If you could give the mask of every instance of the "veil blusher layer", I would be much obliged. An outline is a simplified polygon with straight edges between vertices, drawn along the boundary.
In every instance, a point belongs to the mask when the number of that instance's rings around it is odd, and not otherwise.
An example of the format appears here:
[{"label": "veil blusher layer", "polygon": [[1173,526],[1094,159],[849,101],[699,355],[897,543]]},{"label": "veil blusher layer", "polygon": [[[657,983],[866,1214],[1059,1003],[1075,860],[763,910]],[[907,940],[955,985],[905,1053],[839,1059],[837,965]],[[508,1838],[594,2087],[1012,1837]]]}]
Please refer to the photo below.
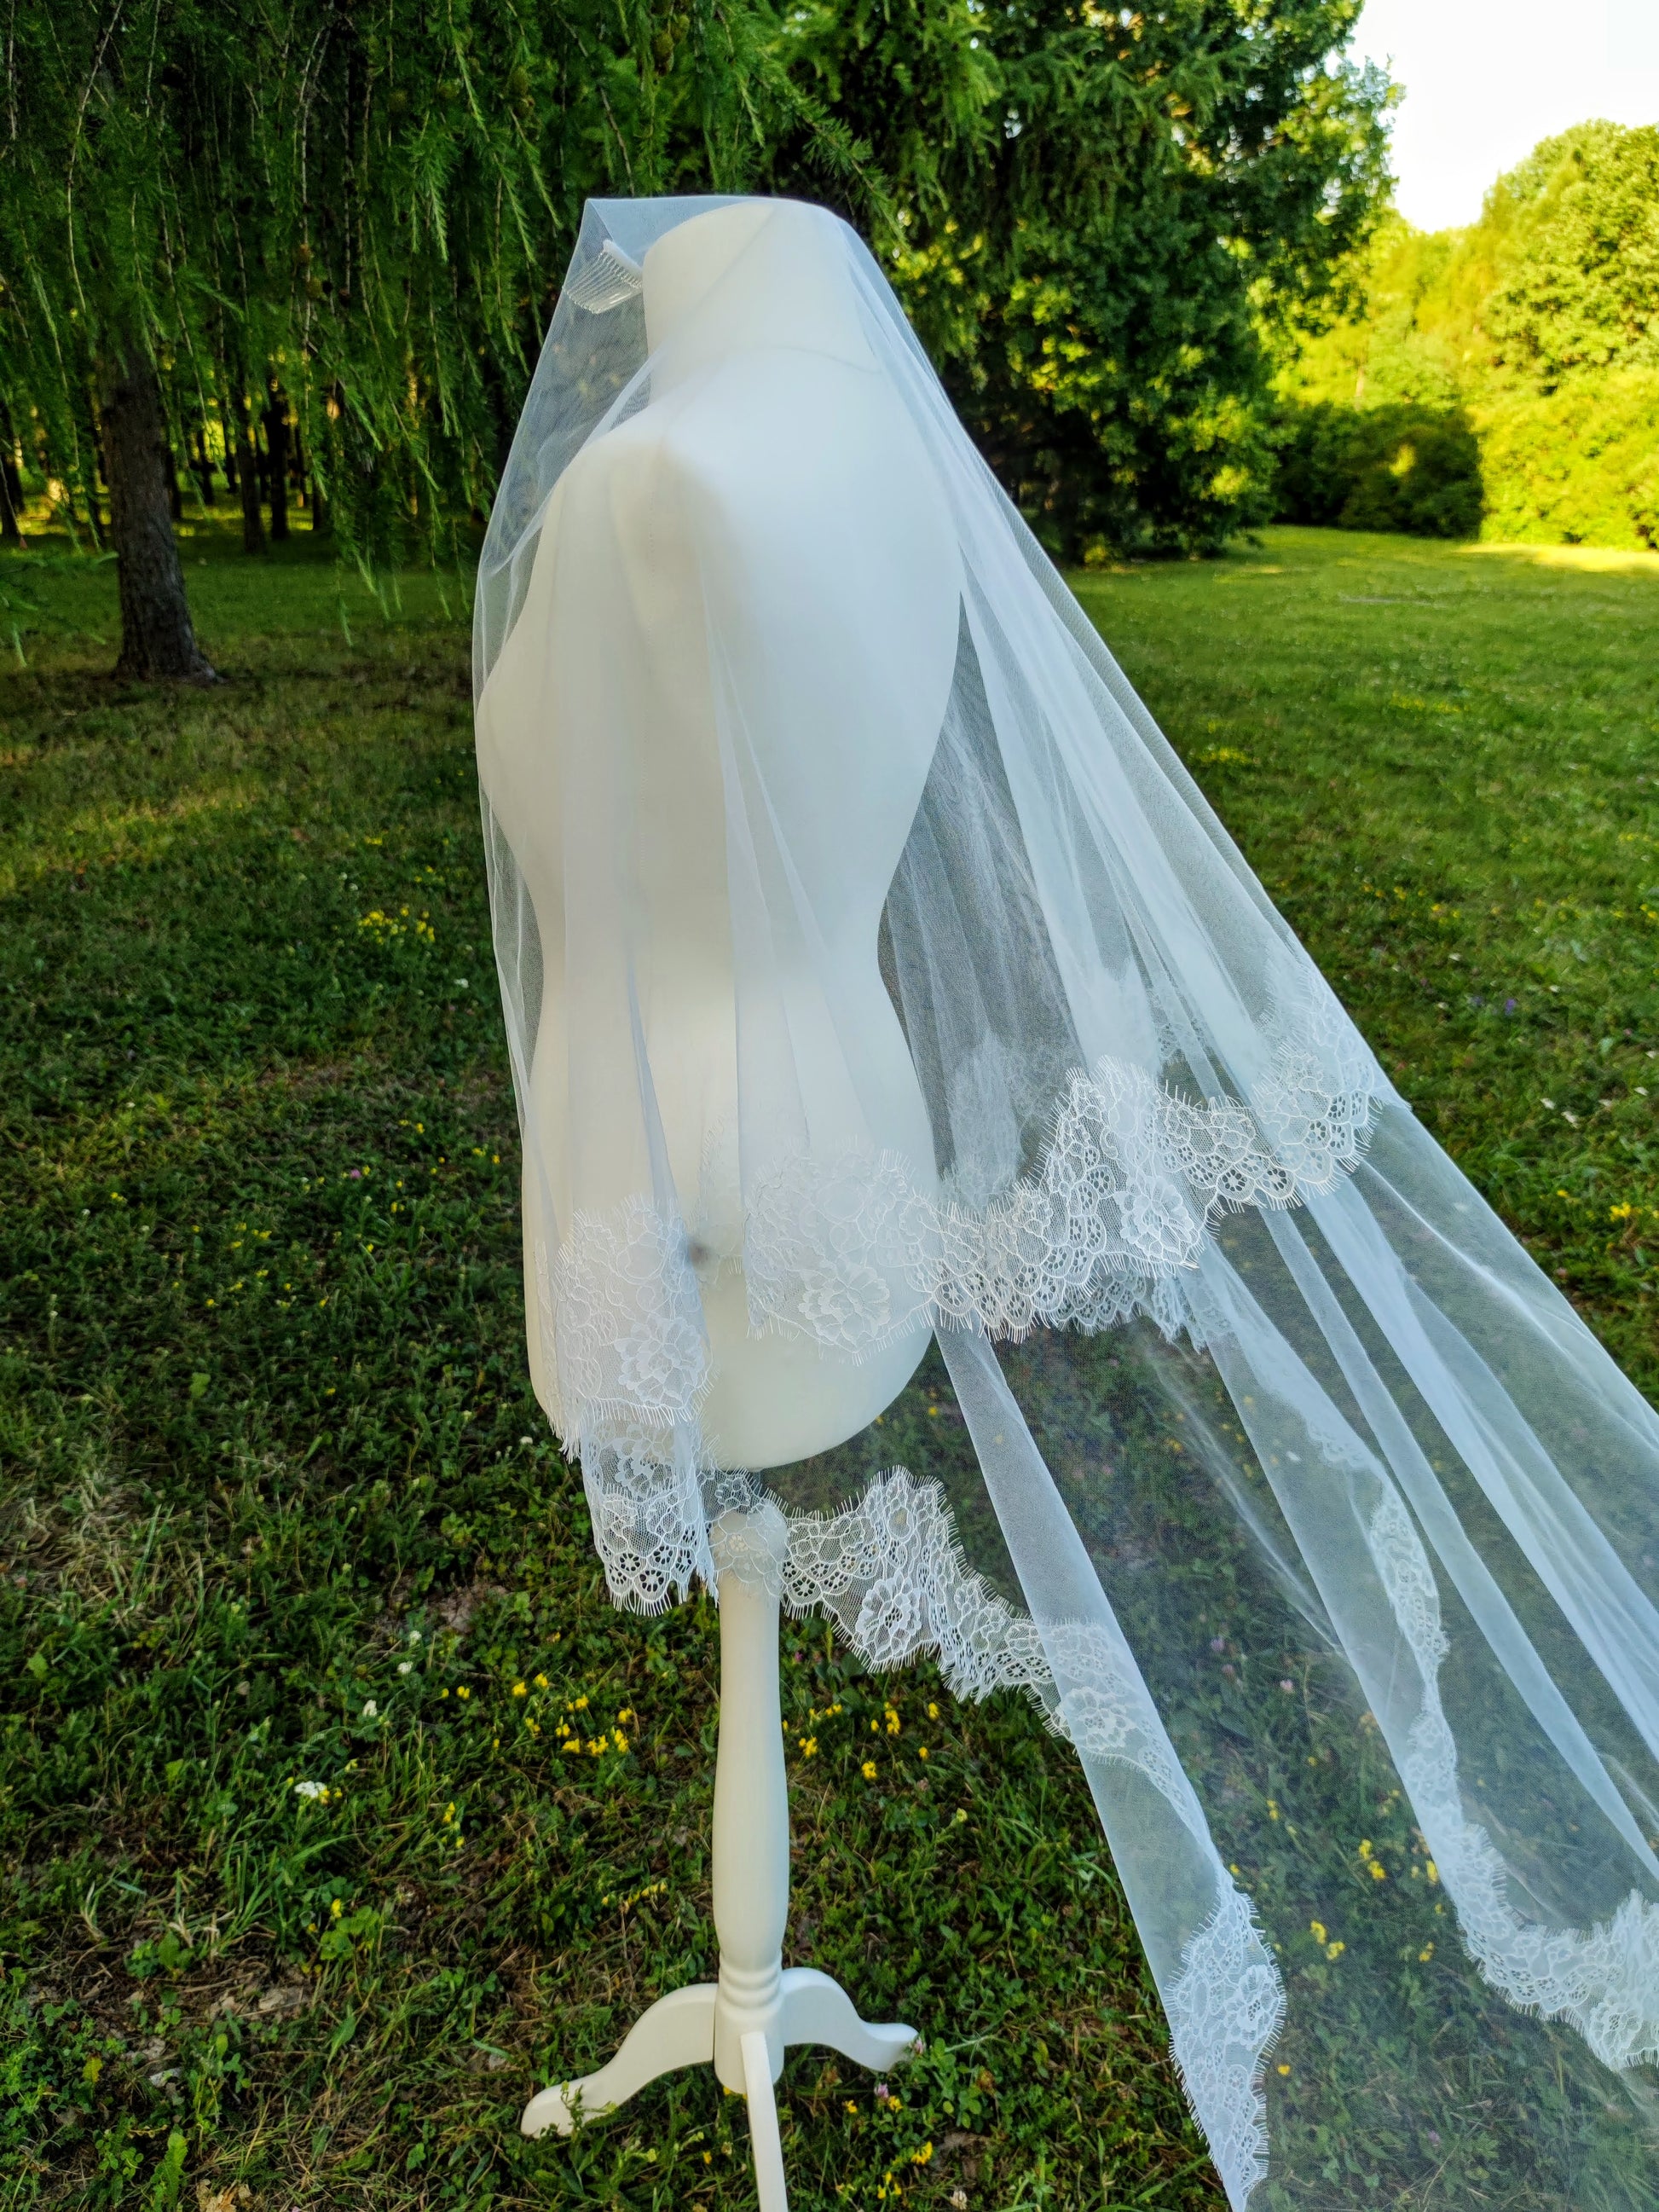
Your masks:
[{"label": "veil blusher layer", "polygon": [[[866,1100],[873,1083],[768,759],[764,688],[732,676],[720,704],[734,1023],[747,1054],[690,1169],[659,1119],[625,781],[553,760],[567,806],[556,915],[519,866],[525,801],[505,802],[488,741],[491,679],[526,604],[545,521],[569,462],[655,406],[638,270],[659,237],[727,201],[592,203],[490,521],[478,590],[474,666],[492,908],[525,1152],[527,1294],[537,1389],[583,1474],[612,1594],[649,1610],[733,1565],[829,1616],[872,1665],[933,1650],[962,1692],[1022,1688],[1081,1758],[1170,2021],[1175,2057],[1233,2204],[1346,2207],[1388,2185],[1443,2203],[1448,2131],[1481,2137],[1480,2185],[1523,2205],[1659,2205],[1651,2069],[1659,2046],[1659,1420],[1405,1106],[963,432],[878,269],[849,230],[835,227],[870,349],[950,512],[963,580],[954,677],[931,766],[873,948],[926,1103],[932,1157],[815,1127],[799,1038],[833,1038],[838,1094]],[[804,1468],[732,1468],[708,1429],[711,1298],[738,1282],[754,1334],[859,1360],[931,1327],[942,1355],[882,1421]],[[624,695],[635,635],[623,607],[545,672],[549,708]],[[581,1130],[632,1120],[637,1173],[628,1190],[583,1191]],[[784,1551],[734,1559],[714,1523],[768,1489],[786,1508]],[[569,1052],[566,1007],[597,1000],[605,1049]],[[1291,1765],[1282,1682],[1318,1684]],[[556,1135],[536,1103],[550,1051],[564,1052]],[[852,589],[817,611],[857,652]],[[1498,2079],[1516,2109],[1495,2122],[1478,2090]],[[1389,2063],[1365,2075],[1366,2020]]]}]

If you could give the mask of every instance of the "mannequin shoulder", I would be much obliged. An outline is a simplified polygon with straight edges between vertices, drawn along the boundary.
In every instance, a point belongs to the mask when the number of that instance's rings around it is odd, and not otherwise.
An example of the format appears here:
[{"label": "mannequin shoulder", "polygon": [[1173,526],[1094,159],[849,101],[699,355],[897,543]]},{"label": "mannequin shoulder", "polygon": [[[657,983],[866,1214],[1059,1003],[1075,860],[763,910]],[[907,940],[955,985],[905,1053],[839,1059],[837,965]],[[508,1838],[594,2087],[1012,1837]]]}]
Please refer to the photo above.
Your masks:
[{"label": "mannequin shoulder", "polygon": [[677,522],[701,507],[712,488],[708,473],[672,410],[647,407],[588,446],[572,461],[562,480],[558,532],[562,543],[617,544],[626,551],[645,537],[659,553],[676,532]]},{"label": "mannequin shoulder", "polygon": [[656,533],[673,528],[673,520],[769,512],[781,501],[817,504],[857,494],[879,509],[899,489],[914,500],[924,465],[914,430],[884,379],[837,361],[781,350],[740,356],[635,414],[583,450],[567,471],[569,507],[582,526],[629,526],[647,518]]}]

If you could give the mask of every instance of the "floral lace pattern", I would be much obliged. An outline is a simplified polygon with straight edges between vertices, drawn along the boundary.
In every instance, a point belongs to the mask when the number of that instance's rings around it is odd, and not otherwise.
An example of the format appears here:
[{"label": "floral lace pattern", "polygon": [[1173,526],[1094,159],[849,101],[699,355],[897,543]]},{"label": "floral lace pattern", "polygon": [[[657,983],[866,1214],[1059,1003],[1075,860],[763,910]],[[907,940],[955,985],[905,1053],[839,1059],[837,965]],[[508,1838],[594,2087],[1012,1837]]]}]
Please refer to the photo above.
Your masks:
[{"label": "floral lace pattern", "polygon": [[708,1381],[708,1346],[696,1283],[683,1231],[641,1198],[634,1197],[611,1216],[580,1213],[550,1269],[560,1399],[568,1435],[587,1456],[593,1440],[615,1430],[625,1437],[690,1421]]},{"label": "floral lace pattern", "polygon": [[1284,1206],[1324,1188],[1357,1160],[1382,1076],[1337,1008],[1327,1038],[1312,1005],[1278,1034],[1267,1075],[1245,1103],[1181,1098],[1133,1062],[1108,1059],[1070,1077],[1040,1169],[976,1209],[920,1191],[897,1157],[857,1151],[792,1157],[762,1181],[742,1209],[723,1200],[705,1211],[731,1224],[722,1238],[702,1224],[694,1237],[641,1198],[606,1216],[579,1215],[550,1273],[559,1390],[568,1434],[584,1439],[617,1418],[633,1427],[690,1422],[710,1376],[696,1280],[710,1264],[742,1266],[752,1330],[795,1335],[840,1353],[868,1353],[924,1318],[1016,1339],[1041,1326],[1102,1330],[1145,1311],[1171,1334],[1189,1318],[1181,1284],[1218,1212],[1249,1206]]},{"label": "floral lace pattern", "polygon": [[1420,1708],[1399,1760],[1401,1776],[1457,1914],[1462,1937],[1486,1980],[1516,2006],[1569,2022],[1604,2063],[1615,2069],[1659,2058],[1659,1907],[1633,1889],[1612,1917],[1584,1931],[1525,1918],[1510,1904],[1508,1869],[1484,1828],[1467,1817],[1457,1778],[1457,1748],[1438,1693],[1438,1670],[1449,1650],[1433,1572],[1416,1528],[1395,1492],[1388,1489],[1368,1528],[1370,1547],[1396,1620],[1419,1669],[1423,1686]]},{"label": "floral lace pattern", "polygon": [[1004,1601],[963,1556],[943,1494],[936,1482],[916,1482],[901,1468],[877,1479],[856,1504],[836,1515],[793,1516],[781,1591],[784,1605],[793,1614],[818,1611],[836,1622],[851,1649],[869,1666],[881,1670],[902,1664],[924,1651],[936,1654],[949,1686],[959,1696],[979,1698],[1002,1686],[1038,1691],[1050,1676],[1034,1622]]},{"label": "floral lace pattern", "polygon": [[1261,2074],[1285,2016],[1285,1994],[1247,1898],[1226,1875],[1219,1874],[1220,1894],[1215,1911],[1184,1948],[1179,1976],[1163,1994],[1179,2077],[1203,2132],[1231,2205],[1242,2209],[1267,2172],[1269,2144]]},{"label": "floral lace pattern", "polygon": [[704,1492],[709,1476],[688,1448],[678,1460],[665,1456],[661,1436],[619,1432],[589,1443],[580,1462],[594,1539],[612,1602],[622,1608],[651,1615],[688,1596],[695,1582],[714,1586],[716,1571],[710,1545]]},{"label": "floral lace pattern", "polygon": [[977,1699],[1000,1687],[1025,1690],[1043,1711],[1050,1729],[1085,1759],[1133,1767],[1161,1794],[1215,1870],[1218,1905],[1182,1954],[1180,1974],[1165,1994],[1178,2071],[1234,2206],[1243,2207],[1266,2169],[1266,2113],[1258,2076],[1284,2014],[1284,1990],[1245,1897],[1220,1867],[1199,1801],[1175,1754],[1128,1648],[1098,1623],[1063,1624],[1043,1632],[966,1563],[940,1486],[896,1468],[876,1478],[858,1501],[836,1514],[789,1514],[751,1477],[708,1472],[677,1480],[663,1472],[653,1496],[648,1466],[614,1456],[586,1480],[599,1547],[617,1601],[653,1609],[668,1601],[670,1584],[732,1573],[770,1589],[791,1614],[823,1613],[866,1666],[884,1671],[932,1653],[956,1695]]},{"label": "floral lace pattern", "polygon": [[1135,1767],[1157,1788],[1195,1838],[1207,1843],[1208,1827],[1194,1791],[1174,1753],[1146,1684],[1126,1647],[1120,1648],[1100,1626],[1073,1623],[1048,1632],[1057,1698],[1048,1721],[1054,1733],[1073,1744],[1085,1759],[1120,1762]]}]

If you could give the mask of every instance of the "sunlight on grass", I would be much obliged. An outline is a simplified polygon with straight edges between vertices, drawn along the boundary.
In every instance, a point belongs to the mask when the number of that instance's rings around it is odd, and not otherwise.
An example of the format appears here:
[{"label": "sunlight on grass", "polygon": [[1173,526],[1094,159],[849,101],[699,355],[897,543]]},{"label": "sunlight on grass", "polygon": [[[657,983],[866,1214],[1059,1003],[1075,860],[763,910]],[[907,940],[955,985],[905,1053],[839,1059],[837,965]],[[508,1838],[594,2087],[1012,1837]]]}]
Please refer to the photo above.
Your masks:
[{"label": "sunlight on grass", "polygon": [[1563,568],[1584,573],[1613,572],[1640,575],[1659,582],[1659,553],[1581,545],[1557,545],[1512,543],[1474,543],[1457,549],[1466,555],[1508,558],[1541,567]]}]

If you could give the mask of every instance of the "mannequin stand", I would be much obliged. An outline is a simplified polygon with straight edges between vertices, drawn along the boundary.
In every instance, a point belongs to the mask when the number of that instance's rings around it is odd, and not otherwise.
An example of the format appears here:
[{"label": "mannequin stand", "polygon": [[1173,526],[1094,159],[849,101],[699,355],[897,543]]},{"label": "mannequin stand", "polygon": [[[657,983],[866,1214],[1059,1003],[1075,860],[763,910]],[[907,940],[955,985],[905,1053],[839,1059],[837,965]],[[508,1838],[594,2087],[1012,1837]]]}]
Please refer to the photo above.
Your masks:
[{"label": "mannequin stand", "polygon": [[713,1904],[720,1958],[717,1984],[685,1986],[659,1999],[640,2017],[608,2065],[580,2080],[547,2087],[531,2100],[521,2118],[521,2132],[533,2137],[550,2128],[568,2135],[576,2123],[615,2107],[666,2071],[712,2061],[721,2083],[747,2098],[761,2212],[787,2212],[787,2194],[774,2090],[788,2045],[820,2044],[870,2069],[886,2069],[908,2055],[916,2034],[908,2025],[866,2023],[838,1983],[815,1970],[781,1966],[788,1900],[789,1835],[778,1662],[779,1599],[765,1585],[726,1571],[719,1577],[721,1691],[713,1827]]}]

